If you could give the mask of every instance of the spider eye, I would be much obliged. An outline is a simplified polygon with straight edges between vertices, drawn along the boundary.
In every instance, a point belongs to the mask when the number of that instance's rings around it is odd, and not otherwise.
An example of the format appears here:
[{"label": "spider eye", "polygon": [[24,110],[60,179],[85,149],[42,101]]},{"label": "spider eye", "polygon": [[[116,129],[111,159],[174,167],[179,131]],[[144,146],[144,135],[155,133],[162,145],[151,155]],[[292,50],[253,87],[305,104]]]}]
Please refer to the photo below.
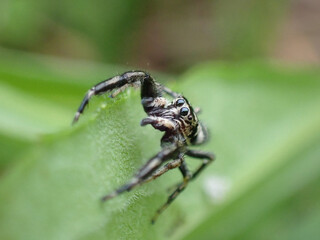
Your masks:
[{"label": "spider eye", "polygon": [[188,121],[189,119],[190,121],[193,119],[192,115],[189,115],[188,117]]},{"label": "spider eye", "polygon": [[182,107],[184,108],[181,108],[180,113],[180,115],[184,116],[188,115],[189,111],[190,110],[186,107]]},{"label": "spider eye", "polygon": [[185,103],[185,100],[183,99],[178,99],[176,102],[176,106],[180,107],[181,106]]}]

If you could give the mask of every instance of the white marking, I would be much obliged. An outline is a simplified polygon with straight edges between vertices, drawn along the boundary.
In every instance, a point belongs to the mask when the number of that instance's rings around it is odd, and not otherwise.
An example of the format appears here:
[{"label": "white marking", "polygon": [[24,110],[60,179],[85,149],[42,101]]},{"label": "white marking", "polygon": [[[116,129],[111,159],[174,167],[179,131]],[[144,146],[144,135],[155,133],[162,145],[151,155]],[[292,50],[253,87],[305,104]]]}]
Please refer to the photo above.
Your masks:
[{"label": "white marking", "polygon": [[94,90],[90,89],[92,90],[89,90],[88,95],[89,100],[94,94]]},{"label": "white marking", "polygon": [[75,117],[75,119],[78,119],[80,115],[80,112],[76,112]]},{"label": "white marking", "polygon": [[132,72],[128,72],[124,74],[123,77],[126,78],[130,78],[138,73]]},{"label": "white marking", "polygon": [[112,84],[115,84],[120,78],[120,76],[116,76],[112,78],[103,82],[102,84],[105,86]]},{"label": "white marking", "polygon": [[142,77],[145,76],[145,73],[141,72],[127,72],[127,74],[126,72],[124,76],[123,74],[123,77],[128,78],[132,78],[134,76],[138,77]]},{"label": "white marking", "polygon": [[80,116],[80,112],[76,112],[73,122],[74,124],[77,120],[78,122],[78,120]]},{"label": "white marking", "polygon": [[155,159],[149,163],[148,168],[148,169],[152,169],[157,166],[158,166],[161,161],[159,160],[161,159]]},{"label": "white marking", "polygon": [[202,130],[198,133],[196,143],[201,143],[205,140],[205,136]]},{"label": "white marking", "polygon": [[130,181],[130,184],[135,185],[139,183],[139,178],[135,177]]}]

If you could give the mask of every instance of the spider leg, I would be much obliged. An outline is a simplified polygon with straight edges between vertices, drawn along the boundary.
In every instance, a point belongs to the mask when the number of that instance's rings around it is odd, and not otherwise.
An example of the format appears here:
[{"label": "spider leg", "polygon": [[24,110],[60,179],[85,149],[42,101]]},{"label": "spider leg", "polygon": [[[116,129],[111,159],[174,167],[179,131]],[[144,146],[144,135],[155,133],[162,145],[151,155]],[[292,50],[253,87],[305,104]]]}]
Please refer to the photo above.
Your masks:
[{"label": "spider leg", "polygon": [[97,84],[90,89],[85,96],[80,105],[75,115],[73,122],[74,123],[79,119],[80,115],[88,104],[92,96],[97,95],[103,94],[113,90],[116,90],[112,96],[116,96],[120,91],[127,87],[132,85],[137,86],[141,84],[141,98],[148,97],[153,97],[153,98],[157,97],[161,95],[160,89],[157,84],[154,80],[148,73],[141,71],[129,71],[117,76],[112,77]]},{"label": "spider leg", "polygon": [[[202,164],[198,168],[191,176],[191,180],[195,179],[199,174],[200,172],[204,170],[204,168],[208,166],[211,162],[215,160],[215,158],[214,154],[206,152],[204,152],[196,150],[188,150],[185,154],[191,157],[202,159],[204,159]],[[168,191],[170,191],[174,188],[175,188],[180,185],[178,184],[169,188]]]},{"label": "spider leg", "polygon": [[202,159],[203,159],[203,161],[199,168],[192,174],[192,176],[191,180],[195,179],[208,165],[209,164],[215,159],[215,155],[211,153],[201,151],[197,150],[188,150],[185,154],[191,157]]},{"label": "spider leg", "polygon": [[135,82],[135,83],[126,84],[119,88],[118,88],[114,91],[112,93],[109,97],[114,98],[119,94],[124,91],[129,87],[138,87],[140,86],[139,82]]},{"label": "spider leg", "polygon": [[177,185],[177,187],[173,192],[168,198],[166,203],[162,205],[162,207],[157,210],[156,213],[152,219],[151,221],[153,225],[154,224],[158,217],[177,197],[181,192],[185,189],[192,177],[192,175],[190,171],[188,169],[183,159],[181,159],[181,164],[179,167],[180,170],[183,176],[183,182]]},{"label": "spider leg", "polygon": [[[179,165],[179,170],[180,170],[185,180],[186,176],[191,180],[193,175],[192,174],[187,167],[185,162],[184,161],[181,165],[180,167]],[[172,186],[167,189],[167,192],[170,192],[177,188],[178,188],[178,186],[182,183],[177,183],[179,184],[176,184]]]},{"label": "spider leg", "polygon": [[182,161],[180,158],[178,158],[166,164],[157,170],[150,176],[141,183],[142,184],[152,181],[159,177],[168,171],[175,168],[179,167],[181,165]]},{"label": "spider leg", "polygon": [[197,158],[204,159],[203,162],[197,170],[192,174],[188,169],[184,161],[183,160],[179,168],[183,176],[183,182],[179,183],[176,187],[176,188],[173,192],[168,198],[167,202],[159,209],[157,211],[155,215],[152,219],[152,223],[154,223],[158,217],[172,202],[186,187],[190,181],[196,178],[199,174],[199,173],[203,171],[205,167],[215,159],[215,157],[213,154],[196,150],[188,150],[185,154],[189,156]]},{"label": "spider leg", "polygon": [[171,146],[169,147],[163,148],[160,152],[150,159],[136,174],[128,183],[117,189],[113,192],[109,194],[104,196],[101,201],[105,201],[115,197],[122,193],[126,191],[129,191],[141,183],[145,180],[157,170],[162,163],[170,159],[172,159],[176,158],[179,153],[179,149],[175,146]]},{"label": "spider leg", "polygon": [[180,95],[181,97],[181,95],[164,86],[162,86],[163,92],[164,92],[174,98],[178,98]]}]

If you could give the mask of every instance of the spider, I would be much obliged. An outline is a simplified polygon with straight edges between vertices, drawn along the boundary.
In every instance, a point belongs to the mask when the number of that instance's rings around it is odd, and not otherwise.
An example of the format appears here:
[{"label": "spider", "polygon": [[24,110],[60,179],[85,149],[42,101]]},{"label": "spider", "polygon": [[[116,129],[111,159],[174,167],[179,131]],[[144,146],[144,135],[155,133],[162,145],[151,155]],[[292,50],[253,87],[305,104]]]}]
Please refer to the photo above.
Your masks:
[{"label": "spider", "polygon": [[[144,183],[149,182],[157,178],[171,169],[178,168],[182,174],[183,178],[182,182],[175,186],[175,189],[169,197],[164,205],[158,209],[151,221],[153,224],[158,217],[187,186],[189,182],[197,177],[205,168],[210,163],[215,159],[214,155],[210,153],[197,150],[192,150],[187,147],[189,146],[202,144],[208,140],[208,132],[204,125],[199,121],[197,115],[199,109],[194,110],[186,98],[179,94],[157,83],[152,76],[143,71],[129,71],[122,74],[103,81],[92,87],[85,96],[74,118],[73,123],[77,122],[89,101],[92,96],[107,93],[111,93],[110,97],[114,98],[121,92],[130,86],[141,88],[141,102],[144,109],[148,116],[141,121],[140,125],[143,126],[150,124],[156,129],[164,132],[161,142],[162,149],[145,163],[129,182],[109,194],[102,197],[102,201],[106,201],[111,199],[126,191],[130,191],[135,187]],[[185,155],[203,160],[201,164],[192,174],[189,170],[184,159]],[[174,99],[170,101],[162,96],[164,93],[170,96]]]}]

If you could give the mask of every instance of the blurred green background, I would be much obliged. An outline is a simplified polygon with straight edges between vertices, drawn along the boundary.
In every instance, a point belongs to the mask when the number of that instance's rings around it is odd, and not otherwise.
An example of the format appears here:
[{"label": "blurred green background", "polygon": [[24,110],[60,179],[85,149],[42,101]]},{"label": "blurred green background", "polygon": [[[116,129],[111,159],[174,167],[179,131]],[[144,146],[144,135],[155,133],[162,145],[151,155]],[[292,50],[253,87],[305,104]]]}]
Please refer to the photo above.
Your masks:
[{"label": "blurred green background", "polygon": [[[318,239],[320,235],[320,67],[320,2],[315,0],[269,1],[248,0],[238,1],[207,0],[169,1],[98,1],[0,0],[0,239]],[[103,96],[94,98],[78,124],[74,128],[70,126],[73,115],[87,89],[99,81],[131,69],[141,69],[150,72],[157,80],[182,93],[195,105],[202,108],[200,119],[210,128],[211,138],[209,143],[199,148],[216,153],[217,159],[160,217],[155,225],[150,225],[150,220],[157,208],[166,201],[168,188],[181,180],[180,172],[174,170],[155,181],[102,205],[99,201],[100,197],[127,181],[146,160],[158,151],[161,134],[150,127],[141,128],[138,123],[145,115],[141,107],[138,91],[129,90],[112,99]],[[191,170],[200,163],[187,158]]]}]

